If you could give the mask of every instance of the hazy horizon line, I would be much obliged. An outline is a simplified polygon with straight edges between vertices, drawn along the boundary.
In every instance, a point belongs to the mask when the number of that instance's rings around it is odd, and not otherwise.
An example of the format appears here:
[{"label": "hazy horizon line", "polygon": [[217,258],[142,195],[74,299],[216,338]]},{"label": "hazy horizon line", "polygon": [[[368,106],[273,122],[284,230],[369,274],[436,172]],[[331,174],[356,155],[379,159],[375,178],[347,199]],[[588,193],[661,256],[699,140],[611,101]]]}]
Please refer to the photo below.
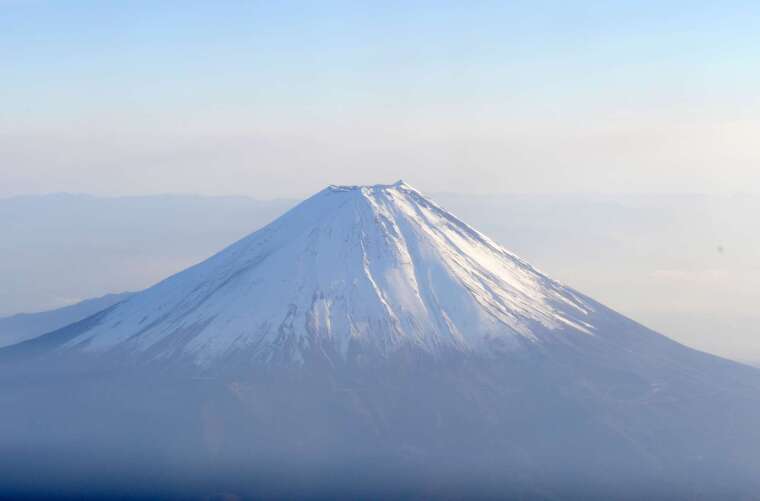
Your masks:
[{"label": "hazy horizon line", "polygon": [[[563,196],[574,197],[594,196],[625,197],[651,196],[664,197],[670,196],[685,197],[718,197],[722,198],[743,197],[759,197],[760,193],[749,191],[716,192],[700,191],[565,191],[515,191],[493,192],[441,191],[430,191],[422,189],[424,193],[434,195],[453,196],[486,197],[514,196],[519,197]],[[301,200],[316,194],[319,190],[313,192],[268,198],[244,194],[221,194],[177,191],[173,192],[143,193],[126,193],[122,194],[66,191],[28,192],[4,195],[0,195],[0,201],[23,198],[66,197],[75,197],[101,199],[153,198],[171,197],[184,198],[244,199],[265,202]],[[417,185],[412,184],[416,189]]]}]

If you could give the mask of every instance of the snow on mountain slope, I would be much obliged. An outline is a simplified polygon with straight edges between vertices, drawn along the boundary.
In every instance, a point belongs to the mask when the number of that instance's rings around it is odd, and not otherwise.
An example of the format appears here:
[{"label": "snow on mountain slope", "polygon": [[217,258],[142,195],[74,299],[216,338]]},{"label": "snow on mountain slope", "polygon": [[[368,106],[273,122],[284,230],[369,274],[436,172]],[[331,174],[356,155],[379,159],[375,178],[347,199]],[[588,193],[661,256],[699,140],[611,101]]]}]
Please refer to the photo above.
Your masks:
[{"label": "snow on mountain slope", "polygon": [[122,351],[143,354],[151,359],[179,358],[203,365],[242,353],[260,361],[302,361],[310,350],[318,349],[332,357],[349,357],[368,351],[385,355],[403,347],[416,347],[434,354],[442,349],[480,352],[517,349],[525,343],[543,343],[566,331],[596,336],[593,318],[595,304],[549,278],[464,223],[402,181],[391,185],[359,186],[331,186],[308,199],[268,225],[203,262],[173,276],[117,305],[94,327],[68,341],[64,347],[92,352]]}]

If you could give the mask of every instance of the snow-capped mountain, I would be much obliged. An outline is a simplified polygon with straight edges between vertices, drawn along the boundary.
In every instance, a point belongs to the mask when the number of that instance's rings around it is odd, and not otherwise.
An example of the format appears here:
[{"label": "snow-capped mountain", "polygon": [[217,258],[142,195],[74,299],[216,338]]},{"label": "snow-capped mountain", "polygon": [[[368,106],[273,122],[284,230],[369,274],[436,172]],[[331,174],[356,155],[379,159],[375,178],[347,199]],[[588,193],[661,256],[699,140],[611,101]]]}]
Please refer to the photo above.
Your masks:
[{"label": "snow-capped mountain", "polygon": [[12,493],[33,492],[46,474],[50,485],[64,485],[73,497],[82,490],[73,478],[98,478],[115,497],[142,485],[151,498],[191,498],[221,488],[262,498],[655,499],[754,499],[760,490],[760,371],[679,345],[550,278],[473,229],[405,183],[389,185],[328,187],[270,224],[205,261],[85,319],[29,341],[0,349],[0,451],[0,470],[15,482]]},{"label": "snow-capped mountain", "polygon": [[252,360],[301,363],[316,352],[335,360],[345,360],[368,354],[385,356],[404,348],[418,348],[434,356],[449,350],[484,353],[546,343],[572,335],[597,336],[606,334],[594,323],[599,314],[597,304],[543,274],[469,226],[402,181],[389,185],[361,186],[331,186],[309,198],[272,223],[203,262],[169,278],[109,310],[90,327],[65,342],[60,349],[143,354],[150,359],[183,359],[204,366],[242,353]]}]

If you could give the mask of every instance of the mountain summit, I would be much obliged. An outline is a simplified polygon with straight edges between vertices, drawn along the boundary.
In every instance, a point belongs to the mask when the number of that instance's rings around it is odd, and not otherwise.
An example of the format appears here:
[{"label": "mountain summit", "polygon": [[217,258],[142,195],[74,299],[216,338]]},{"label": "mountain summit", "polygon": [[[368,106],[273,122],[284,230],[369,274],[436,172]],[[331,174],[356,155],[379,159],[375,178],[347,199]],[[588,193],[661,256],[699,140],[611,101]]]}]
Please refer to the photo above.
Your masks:
[{"label": "mountain summit", "polygon": [[594,323],[599,310],[593,302],[545,275],[463,222],[403,181],[389,185],[359,186],[329,186],[266,226],[203,262],[173,276],[114,307],[81,333],[68,340],[61,348],[97,352],[118,351],[162,360],[179,358],[205,367],[233,357],[271,363],[302,363],[317,354],[335,361],[377,356],[386,357],[398,351],[418,350],[434,357],[451,350],[472,353],[489,353],[547,343],[577,335],[596,336],[605,333]]}]

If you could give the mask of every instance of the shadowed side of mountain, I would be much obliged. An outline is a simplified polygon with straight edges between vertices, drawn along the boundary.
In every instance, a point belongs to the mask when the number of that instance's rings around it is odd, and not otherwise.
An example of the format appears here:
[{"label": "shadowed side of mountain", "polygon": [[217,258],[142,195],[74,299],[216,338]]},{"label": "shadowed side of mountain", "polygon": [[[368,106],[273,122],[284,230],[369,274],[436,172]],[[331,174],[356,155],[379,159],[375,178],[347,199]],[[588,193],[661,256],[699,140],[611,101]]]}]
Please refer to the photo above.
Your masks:
[{"label": "shadowed side of mountain", "polygon": [[1,494],[95,494],[91,497],[203,499],[219,491],[254,499],[344,499],[362,497],[402,499],[437,498],[602,499],[730,499],[747,495],[760,488],[756,447],[760,442],[755,423],[760,416],[757,387],[751,388],[748,372],[743,389],[709,372],[710,364],[669,372],[664,359],[643,368],[640,362],[555,345],[550,353],[534,350],[502,359],[452,357],[447,360],[397,358],[369,368],[255,368],[224,375],[189,377],[168,373],[158,364],[136,370],[104,364],[97,368],[71,367],[66,371],[28,365],[0,368],[0,405],[5,410],[0,425]]},{"label": "shadowed side of mountain", "polygon": [[135,293],[129,292],[110,294],[96,298],[88,299],[72,305],[52,310],[33,313],[21,313],[0,319],[0,348],[22,342],[53,331],[79,321],[125,300]]},{"label": "shadowed side of mountain", "polygon": [[75,337],[99,324],[116,305],[113,305],[83,319],[47,333],[37,336],[32,339],[1,348],[0,349],[0,363],[26,363],[40,356],[54,354],[56,350]]}]

